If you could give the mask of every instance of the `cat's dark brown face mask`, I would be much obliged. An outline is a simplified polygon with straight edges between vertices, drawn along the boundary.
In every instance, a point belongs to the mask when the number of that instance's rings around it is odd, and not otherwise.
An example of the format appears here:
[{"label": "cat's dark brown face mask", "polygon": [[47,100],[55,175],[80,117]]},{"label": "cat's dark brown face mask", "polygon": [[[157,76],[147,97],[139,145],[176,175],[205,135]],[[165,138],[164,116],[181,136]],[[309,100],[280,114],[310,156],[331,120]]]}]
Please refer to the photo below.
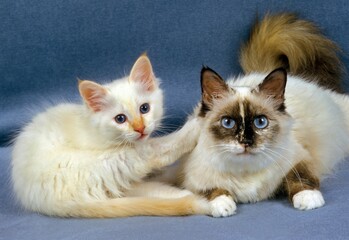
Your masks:
[{"label": "cat's dark brown face mask", "polygon": [[273,144],[278,138],[280,131],[279,116],[285,114],[284,95],[287,77],[285,69],[277,69],[270,73],[257,88],[253,89],[249,88],[230,88],[220,76],[214,71],[208,67],[204,67],[201,72],[202,104],[199,116],[207,118],[210,122],[208,131],[212,136],[217,144],[225,144],[230,147],[229,151],[238,155],[253,155]]}]

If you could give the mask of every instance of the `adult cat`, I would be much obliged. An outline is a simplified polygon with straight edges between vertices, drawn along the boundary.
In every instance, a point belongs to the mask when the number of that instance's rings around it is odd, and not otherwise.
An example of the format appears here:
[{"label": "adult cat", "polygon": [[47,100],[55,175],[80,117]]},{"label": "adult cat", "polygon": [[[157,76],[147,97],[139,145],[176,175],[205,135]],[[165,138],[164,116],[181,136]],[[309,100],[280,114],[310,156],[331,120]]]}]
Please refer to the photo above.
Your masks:
[{"label": "adult cat", "polygon": [[322,88],[315,84],[294,76],[287,77],[285,69],[276,69],[266,76],[262,74],[252,74],[231,79],[226,83],[219,75],[209,68],[204,67],[201,74],[202,90],[202,105],[195,113],[205,119],[197,146],[184,160],[179,178],[181,186],[200,195],[206,196],[210,201],[213,217],[228,216],[234,214],[236,209],[236,202],[255,202],[269,198],[280,192],[286,193],[296,209],[306,210],[321,207],[324,203],[323,196],[319,190],[320,180],[324,175],[329,173],[340,160],[349,155],[349,97]]},{"label": "adult cat", "polygon": [[[349,101],[347,96],[336,93],[340,91],[341,62],[336,54],[339,48],[331,41],[322,35],[313,23],[299,19],[291,14],[281,14],[277,15],[268,15],[254,26],[249,40],[242,49],[240,61],[246,75],[225,81],[212,69],[204,67],[201,73],[202,101],[194,114],[204,119],[198,144],[191,154],[183,159],[178,181],[184,187],[209,199],[214,217],[234,215],[236,208],[236,202],[254,202],[269,198],[280,192],[287,194],[294,207],[305,210],[320,207],[324,204],[323,196],[319,190],[321,178],[332,170],[336,163],[349,154]],[[284,67],[291,73],[288,77]]]}]

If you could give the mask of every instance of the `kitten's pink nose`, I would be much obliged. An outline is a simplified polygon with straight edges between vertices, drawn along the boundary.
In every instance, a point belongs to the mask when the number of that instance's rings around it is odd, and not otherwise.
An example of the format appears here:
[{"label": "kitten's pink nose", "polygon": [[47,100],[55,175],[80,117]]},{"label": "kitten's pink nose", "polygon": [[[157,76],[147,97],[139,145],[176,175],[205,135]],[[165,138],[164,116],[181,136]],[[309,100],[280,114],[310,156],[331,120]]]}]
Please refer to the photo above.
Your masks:
[{"label": "kitten's pink nose", "polygon": [[132,124],[133,130],[142,134],[144,133],[144,131],[145,127],[142,119],[136,119]]},{"label": "kitten's pink nose", "polygon": [[142,126],[140,126],[136,128],[134,128],[134,131],[138,132],[142,134],[144,133],[144,130],[145,128],[143,124]]}]

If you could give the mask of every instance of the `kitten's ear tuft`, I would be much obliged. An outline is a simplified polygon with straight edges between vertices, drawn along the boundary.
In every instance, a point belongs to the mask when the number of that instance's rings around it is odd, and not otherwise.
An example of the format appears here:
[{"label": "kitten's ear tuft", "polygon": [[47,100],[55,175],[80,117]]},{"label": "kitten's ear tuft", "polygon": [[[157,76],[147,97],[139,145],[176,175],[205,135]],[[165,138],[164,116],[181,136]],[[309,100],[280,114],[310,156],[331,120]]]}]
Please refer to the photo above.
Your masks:
[{"label": "kitten's ear tuft", "polygon": [[208,107],[212,105],[212,100],[222,98],[225,94],[229,92],[229,88],[228,86],[222,78],[213,70],[206,66],[203,66],[203,67],[201,71],[201,79],[202,99],[202,103]]},{"label": "kitten's ear tuft", "polygon": [[94,82],[86,80],[79,80],[79,90],[80,94],[89,108],[94,112],[98,112],[104,109],[107,105],[106,94],[107,96],[107,89],[100,85]]},{"label": "kitten's ear tuft", "polygon": [[149,59],[146,54],[147,53],[143,53],[137,60],[133,66],[129,77],[129,81],[138,82],[144,85],[146,90],[148,91],[152,91],[156,88],[157,84],[156,85],[156,80],[152,67],[151,63]]},{"label": "kitten's ear tuft", "polygon": [[78,84],[80,84],[83,80],[78,77],[77,78]]},{"label": "kitten's ear tuft", "polygon": [[286,70],[282,68],[278,68],[270,73],[263,81],[258,87],[260,92],[266,95],[267,96],[271,97],[280,102],[280,104],[284,102],[284,96],[287,80],[287,74]]}]

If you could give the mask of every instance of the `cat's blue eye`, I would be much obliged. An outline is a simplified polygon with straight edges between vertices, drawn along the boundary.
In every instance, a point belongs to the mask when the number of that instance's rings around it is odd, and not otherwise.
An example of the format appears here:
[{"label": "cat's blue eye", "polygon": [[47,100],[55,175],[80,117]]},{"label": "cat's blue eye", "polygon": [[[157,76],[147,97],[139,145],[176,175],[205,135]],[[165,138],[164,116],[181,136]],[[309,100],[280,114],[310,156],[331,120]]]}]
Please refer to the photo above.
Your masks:
[{"label": "cat's blue eye", "polygon": [[221,124],[224,128],[228,129],[232,129],[235,125],[235,121],[232,118],[228,117],[223,117],[221,120]]},{"label": "cat's blue eye", "polygon": [[127,119],[127,117],[123,114],[119,114],[115,117],[115,121],[120,124],[124,123]]},{"label": "cat's blue eye", "polygon": [[145,103],[141,105],[140,108],[140,112],[143,114],[145,114],[149,112],[150,110],[150,105],[147,103]]},{"label": "cat's blue eye", "polygon": [[269,122],[268,123],[268,119],[264,116],[263,115],[255,117],[254,121],[253,123],[255,127],[259,129],[263,129],[267,127]]}]

